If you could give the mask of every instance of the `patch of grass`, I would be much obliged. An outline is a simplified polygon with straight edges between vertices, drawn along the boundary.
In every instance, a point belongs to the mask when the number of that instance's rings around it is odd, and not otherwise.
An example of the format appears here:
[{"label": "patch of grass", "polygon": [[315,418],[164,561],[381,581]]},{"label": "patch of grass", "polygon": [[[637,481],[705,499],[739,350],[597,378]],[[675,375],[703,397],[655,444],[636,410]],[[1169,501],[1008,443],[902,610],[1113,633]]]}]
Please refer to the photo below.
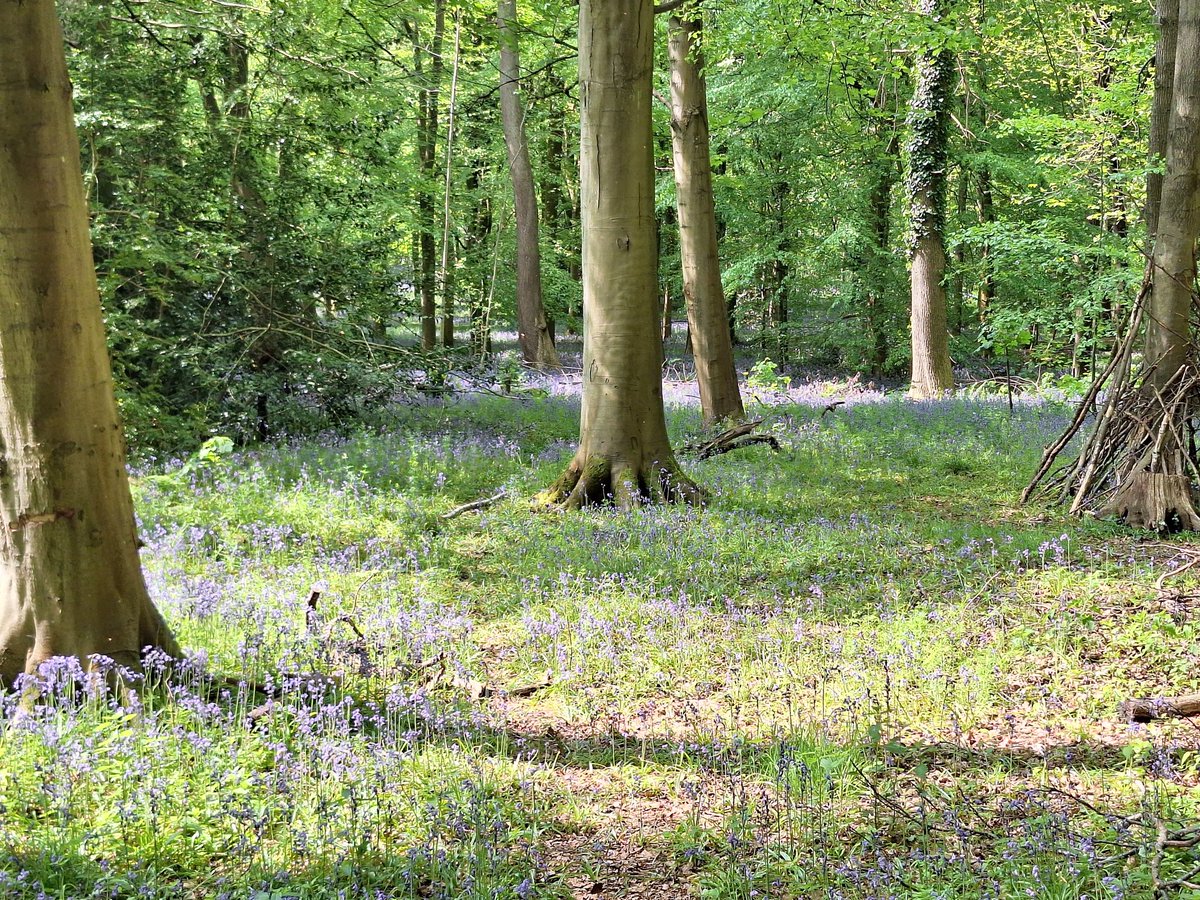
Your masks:
[{"label": "patch of grass", "polygon": [[[1196,818],[1200,739],[1185,722],[1129,727],[1112,712],[1125,696],[1187,691],[1200,659],[1191,572],[1154,584],[1182,561],[1173,544],[1140,543],[1110,526],[1015,504],[1023,480],[1068,413],[1062,408],[967,401],[772,408],[769,426],[783,450],[752,449],[685,466],[712,494],[708,507],[535,514],[527,500],[557,477],[570,456],[579,407],[554,395],[534,401],[486,397],[396,410],[391,431],[267,448],[141,476],[136,485],[151,591],[196,660],[173,688],[112,696],[65,668],[49,671],[33,706],[8,696],[0,729],[0,885],[8,897],[562,897],[600,884],[725,897],[1151,897],[1154,879],[1184,897],[1195,850],[1155,843]],[[508,500],[447,522],[443,512],[503,487]],[[700,430],[694,409],[671,409],[674,439]]]}]

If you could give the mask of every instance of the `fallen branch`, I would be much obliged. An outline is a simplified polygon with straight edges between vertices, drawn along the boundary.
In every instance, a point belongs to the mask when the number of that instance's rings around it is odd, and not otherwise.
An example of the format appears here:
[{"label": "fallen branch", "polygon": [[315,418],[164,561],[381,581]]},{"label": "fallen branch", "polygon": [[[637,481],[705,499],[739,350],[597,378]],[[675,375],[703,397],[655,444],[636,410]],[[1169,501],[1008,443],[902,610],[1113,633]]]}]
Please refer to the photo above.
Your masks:
[{"label": "fallen branch", "polygon": [[507,491],[502,489],[495,495],[491,497],[471,502],[455,508],[442,515],[440,519],[447,520],[451,520],[465,513],[486,508],[507,497]]},{"label": "fallen branch", "polygon": [[1136,722],[1147,722],[1158,719],[1172,717],[1189,718],[1200,715],[1200,693],[1167,698],[1136,698],[1127,700],[1120,705],[1119,710],[1122,717]]},{"label": "fallen branch", "polygon": [[552,673],[548,670],[536,681],[505,687],[489,684],[474,678],[469,678],[449,671],[444,667],[425,683],[426,690],[442,685],[464,691],[472,701],[490,697],[527,697],[553,684]]},{"label": "fallen branch", "polygon": [[770,435],[755,435],[751,433],[765,420],[761,419],[737,425],[721,433],[709,441],[689,444],[680,448],[680,453],[694,454],[701,460],[756,444],[768,444],[776,453],[782,450],[781,446],[776,438]]},{"label": "fallen branch", "polygon": [[836,400],[827,404],[822,410],[821,417],[822,419],[828,413],[835,411],[839,406],[845,405],[846,401],[844,400]]}]

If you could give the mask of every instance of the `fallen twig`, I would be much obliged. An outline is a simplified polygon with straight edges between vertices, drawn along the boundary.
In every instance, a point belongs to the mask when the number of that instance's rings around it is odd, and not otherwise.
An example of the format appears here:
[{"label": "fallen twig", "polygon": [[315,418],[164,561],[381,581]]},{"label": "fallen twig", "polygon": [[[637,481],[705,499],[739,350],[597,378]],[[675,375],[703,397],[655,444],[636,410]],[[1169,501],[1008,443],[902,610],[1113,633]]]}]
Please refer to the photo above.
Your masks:
[{"label": "fallen twig", "polygon": [[442,515],[440,519],[447,520],[451,520],[467,512],[483,509],[494,504],[507,496],[507,491],[502,489],[495,495],[491,497],[471,502],[455,508]]}]

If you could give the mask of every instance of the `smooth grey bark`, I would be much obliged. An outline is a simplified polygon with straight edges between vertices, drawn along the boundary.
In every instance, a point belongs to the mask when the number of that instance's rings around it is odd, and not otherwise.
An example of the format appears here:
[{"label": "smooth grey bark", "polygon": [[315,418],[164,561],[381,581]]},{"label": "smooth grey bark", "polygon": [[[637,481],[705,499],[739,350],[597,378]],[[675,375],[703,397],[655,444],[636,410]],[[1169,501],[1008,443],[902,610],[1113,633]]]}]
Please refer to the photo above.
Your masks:
[{"label": "smooth grey bark", "polygon": [[[909,171],[907,184],[911,222],[911,297],[912,379],[909,394],[914,399],[934,398],[954,390],[952,366],[949,354],[946,300],[944,281],[946,266],[944,236],[949,105],[953,81],[953,62],[951,53],[946,48],[931,48],[923,53],[918,64],[916,85],[909,111]],[[935,22],[944,18],[950,8],[947,0],[920,0],[918,12]]]},{"label": "smooth grey bark", "polygon": [[583,391],[579,449],[563,476],[542,496],[542,501],[573,508],[610,499],[621,508],[656,500],[700,501],[702,492],[678,469],[667,437],[661,379],[661,344],[658,332],[656,235],[651,107],[651,81],[653,62],[653,4],[648,0],[581,0],[579,34],[581,110],[581,159],[580,190],[583,234],[584,326]]},{"label": "smooth grey bark", "polygon": [[1179,0],[1178,33],[1166,143],[1166,169],[1161,188],[1151,272],[1151,289],[1146,314],[1144,394],[1152,398],[1164,419],[1154,446],[1139,458],[1103,513],[1115,515],[1132,526],[1168,530],[1174,525],[1185,530],[1200,530],[1200,518],[1193,500],[1187,459],[1190,449],[1180,443],[1187,419],[1195,413],[1188,398],[1167,409],[1161,408],[1173,390],[1194,371],[1196,361],[1190,319],[1195,297],[1197,239],[1200,235],[1200,0]]},{"label": "smooth grey bark", "polygon": [[[1149,161],[1152,168],[1164,164],[1167,148],[1167,131],[1172,109],[1173,84],[1175,76],[1179,20],[1179,0],[1158,0],[1155,12],[1159,33],[1155,54],[1155,68],[1154,91],[1150,123],[1149,148]],[[1148,171],[1146,178],[1146,198],[1145,216],[1148,243],[1152,248],[1158,226],[1159,211],[1164,175],[1155,171]]]},{"label": "smooth grey bark", "polygon": [[[708,423],[745,417],[733,357],[727,307],[721,282],[713,191],[704,63],[700,42],[703,21],[672,15],[668,25],[671,74],[671,125],[683,285],[703,418]],[[669,334],[669,302],[665,311],[664,338]]]},{"label": "smooth grey bark", "polygon": [[1166,150],[1166,172],[1162,185],[1153,258],[1152,284],[1146,334],[1146,362],[1153,367],[1149,380],[1158,387],[1164,386],[1190,360],[1193,350],[1189,323],[1196,273],[1196,244],[1200,220],[1200,42],[1200,0],[1183,0],[1179,4],[1179,31]]},{"label": "smooth grey bark", "polygon": [[61,30],[52,0],[0,0],[0,683],[8,683],[52,656],[77,656],[87,668],[99,654],[131,667],[139,664],[143,648],[152,644],[175,656],[179,649],[148,595],[138,558],[133,508],[125,468],[125,450],[104,337]]},{"label": "smooth grey bark", "polygon": [[513,192],[517,235],[517,317],[519,343],[526,363],[541,369],[559,368],[561,364],[550,333],[543,301],[539,239],[538,206],[524,123],[524,109],[519,95],[520,73],[518,42],[513,26],[516,16],[516,0],[498,0],[498,27],[500,42],[500,97],[502,122]]}]

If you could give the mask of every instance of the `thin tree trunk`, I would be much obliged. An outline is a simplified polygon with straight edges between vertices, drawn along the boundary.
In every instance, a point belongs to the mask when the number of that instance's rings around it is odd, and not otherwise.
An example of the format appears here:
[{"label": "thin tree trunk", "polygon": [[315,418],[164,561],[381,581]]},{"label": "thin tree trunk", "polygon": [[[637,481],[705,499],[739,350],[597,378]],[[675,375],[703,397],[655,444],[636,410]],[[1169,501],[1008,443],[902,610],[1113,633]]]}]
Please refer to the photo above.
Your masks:
[{"label": "thin tree trunk", "polygon": [[520,73],[518,45],[513,26],[516,16],[516,0],[498,0],[498,22],[500,41],[500,94],[502,122],[514,195],[514,208],[517,232],[517,301],[518,337],[525,363],[541,369],[559,368],[561,364],[549,330],[542,295],[537,201],[524,124],[524,109],[518,92]]},{"label": "thin tree trunk", "polygon": [[[955,388],[949,353],[946,302],[944,283],[946,264],[944,237],[947,153],[950,99],[953,75],[952,56],[946,48],[925,51],[918,65],[917,82],[909,114],[910,133],[908,190],[911,219],[911,293],[912,381],[909,394],[916,400],[941,396]],[[932,21],[943,21],[949,9],[948,0],[920,0],[919,11]]]},{"label": "thin tree trunk", "polygon": [[[249,76],[250,49],[236,29],[226,38],[227,60],[223,91],[228,109],[227,121],[220,123],[220,139],[230,160],[232,199],[235,210],[244,219],[245,233],[241,255],[250,310],[257,332],[249,351],[252,369],[259,373],[270,373],[282,367],[284,352],[276,288],[278,265],[271,235],[271,212],[263,195],[252,133]],[[264,442],[270,438],[270,393],[261,388],[255,399],[257,439]]]},{"label": "thin tree trunk", "polygon": [[[959,240],[954,252],[954,264],[951,281],[951,294],[954,305],[953,328],[955,334],[961,334],[964,326],[965,273],[967,260],[965,243]],[[965,219],[969,192],[968,171],[960,166],[956,186],[956,223],[959,228]]]},{"label": "thin tree trunk", "polygon": [[651,101],[654,29],[652,0],[581,0],[579,34],[581,102],[581,194],[584,272],[584,378],[579,449],[564,475],[542,496],[544,501],[574,507],[610,499],[623,509],[653,499],[700,501],[701,491],[678,469],[668,440],[663,403],[658,325],[656,239]]},{"label": "thin tree trunk", "polygon": [[670,339],[672,334],[673,328],[672,318],[673,312],[673,299],[669,284],[664,284],[661,323],[661,337],[664,347]]},{"label": "thin tree trunk", "polygon": [[125,450],[103,330],[61,32],[53,1],[0,2],[0,199],[0,536],[0,684],[7,684],[54,655],[74,656],[91,668],[98,653],[128,667],[138,666],[144,646],[156,646],[176,656],[178,647],[149,597],[138,559],[134,516],[125,467]]},{"label": "thin tree trunk", "polygon": [[[684,291],[704,421],[708,423],[745,417],[734,362],[725,300],[720,273],[712,179],[704,61],[700,46],[702,20],[672,16],[669,21],[671,78],[671,127]],[[669,335],[669,304],[663,336]]]},{"label": "thin tree trunk", "polygon": [[[979,324],[983,324],[995,299],[996,291],[990,248],[990,239],[985,236],[980,249],[980,260],[981,274],[977,292],[977,313]],[[995,222],[994,201],[990,170],[985,166],[980,169],[977,177],[978,185],[978,213],[980,224],[986,228]]]},{"label": "thin tree trunk", "polygon": [[[483,191],[483,172],[481,166],[475,166],[468,172],[467,181],[468,193],[475,199],[475,206],[468,234],[469,254],[476,268],[480,267],[487,247],[486,240],[493,230],[493,217],[490,197]],[[495,278],[486,278],[481,283],[477,291],[473,288],[470,294],[469,305],[471,353],[475,358],[483,359],[490,351],[487,330],[487,315],[486,302],[489,295],[489,286]],[[487,259],[489,271],[494,267],[494,250]]]},{"label": "thin tree trunk", "polygon": [[454,346],[454,299],[451,242],[452,153],[454,144],[455,111],[460,59],[461,18],[455,14],[454,52],[448,113],[443,200],[443,221],[440,276],[442,299],[442,344],[446,347]]},{"label": "thin tree trunk", "polygon": [[[435,0],[433,42],[428,51],[430,62],[428,78],[422,88],[418,105],[417,140],[418,158],[424,183],[418,193],[419,268],[420,318],[423,350],[432,350],[437,344],[436,272],[437,262],[434,186],[437,180],[436,142],[438,130],[440,88],[444,67],[442,47],[444,37],[446,0]],[[415,28],[413,34],[414,67],[419,81],[422,76],[422,61],[427,52],[419,41],[419,34]]]},{"label": "thin tree trunk", "polygon": [[[892,260],[890,252],[892,192],[899,175],[899,140],[892,118],[880,119],[873,116],[868,125],[868,133],[878,141],[878,152],[866,168],[869,176],[865,214],[866,238],[854,259],[855,277],[859,280],[864,307],[863,312],[869,346],[869,359],[873,377],[882,377],[889,353],[889,329],[884,319],[885,299]],[[888,106],[888,94],[882,86],[872,104],[877,116]]]}]

